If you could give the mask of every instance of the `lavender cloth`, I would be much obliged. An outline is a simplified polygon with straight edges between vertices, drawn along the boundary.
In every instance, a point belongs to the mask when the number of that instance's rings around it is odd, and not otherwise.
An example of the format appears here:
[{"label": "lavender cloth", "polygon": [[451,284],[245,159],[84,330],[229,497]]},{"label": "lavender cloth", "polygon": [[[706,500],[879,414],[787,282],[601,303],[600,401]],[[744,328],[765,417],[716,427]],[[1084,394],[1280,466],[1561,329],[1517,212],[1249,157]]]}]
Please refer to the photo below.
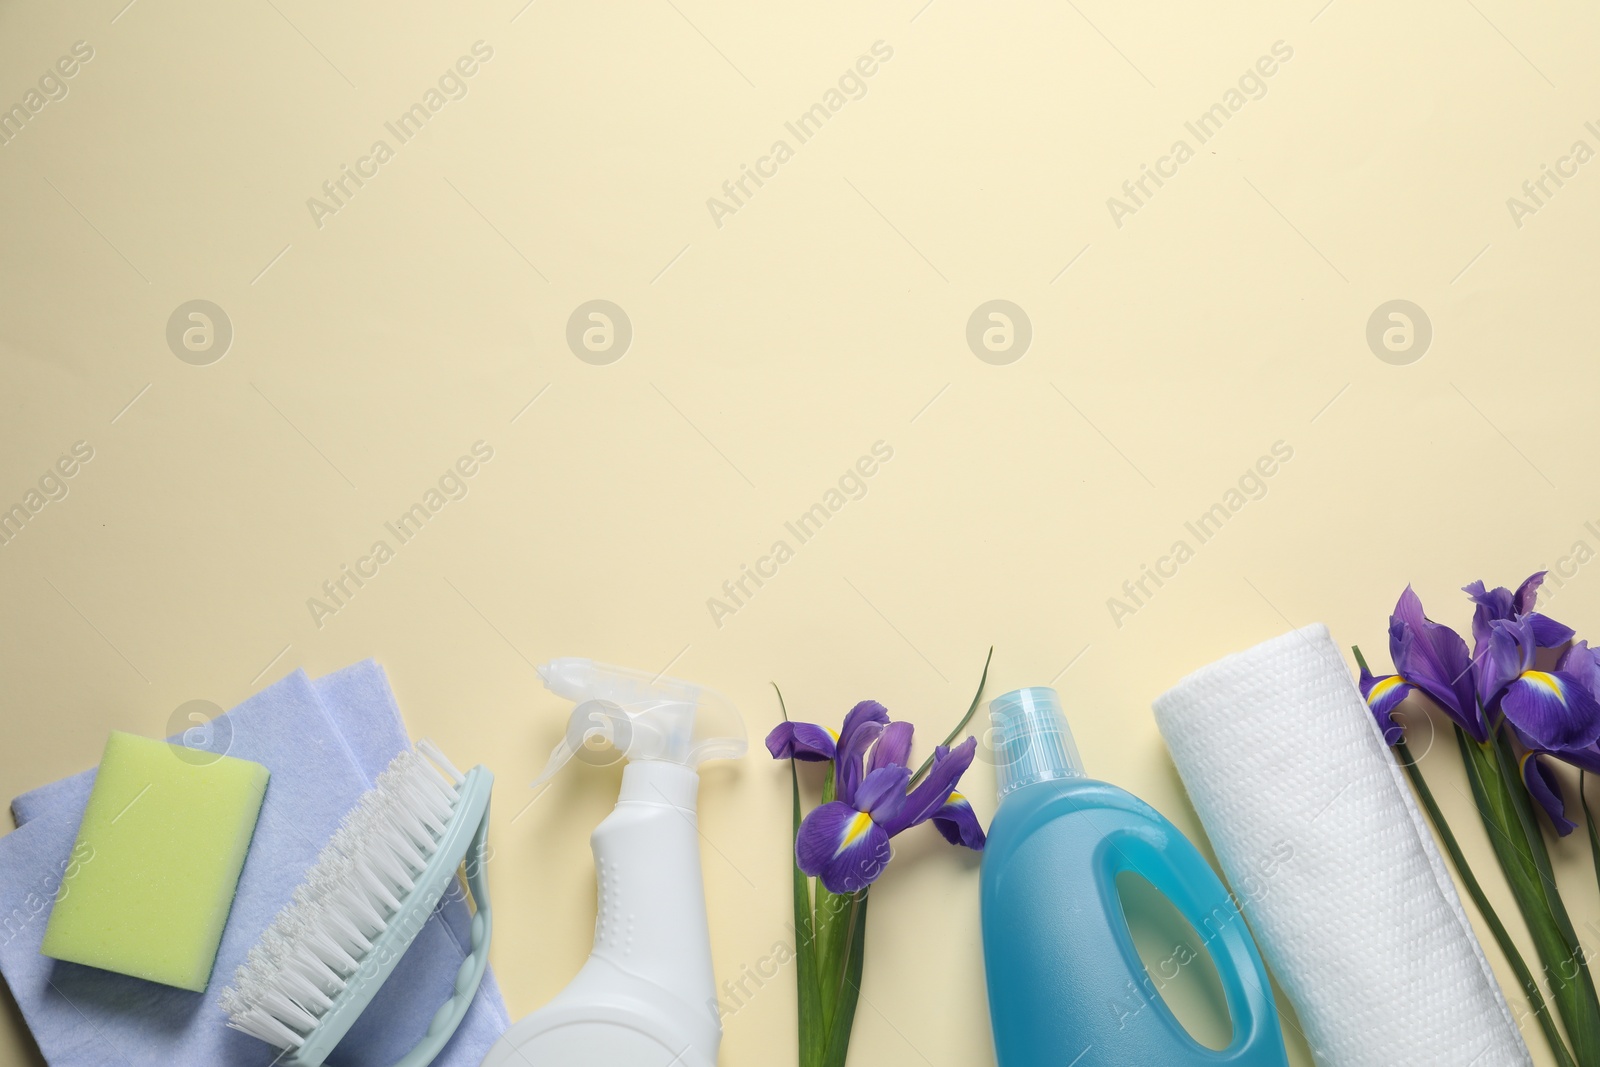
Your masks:
[{"label": "lavender cloth", "polygon": [[[93,769],[18,796],[11,807],[19,829],[0,839],[0,969],[50,1067],[269,1067],[281,1052],[227,1026],[215,998],[301,879],[342,818],[408,739],[382,668],[370,660],[313,682],[297,671],[213,722],[206,748],[262,763],[272,775],[208,988],[202,995],[44,957],[38,953],[51,903],[66,869],[95,773]],[[389,1067],[421,1037],[436,1009],[448,996],[464,953],[471,915],[459,894],[449,894],[329,1063],[333,1067]],[[434,1063],[440,1067],[476,1067],[510,1021],[491,970],[455,1036]]]}]

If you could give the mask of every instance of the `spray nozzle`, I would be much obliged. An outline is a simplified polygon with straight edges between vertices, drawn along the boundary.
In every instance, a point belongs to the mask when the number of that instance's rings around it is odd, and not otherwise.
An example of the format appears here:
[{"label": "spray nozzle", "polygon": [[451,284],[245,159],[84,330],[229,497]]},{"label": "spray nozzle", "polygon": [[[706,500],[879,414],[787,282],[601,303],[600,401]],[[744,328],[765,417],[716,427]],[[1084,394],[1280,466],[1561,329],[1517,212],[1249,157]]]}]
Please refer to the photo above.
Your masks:
[{"label": "spray nozzle", "polygon": [[725,697],[707,688],[688,682],[580,658],[556,659],[537,668],[548,690],[575,703],[566,731],[534,785],[544,784],[572,759],[603,766],[621,759],[670,761],[693,769],[706,760],[742,757],[747,749],[745,729],[739,713]]}]

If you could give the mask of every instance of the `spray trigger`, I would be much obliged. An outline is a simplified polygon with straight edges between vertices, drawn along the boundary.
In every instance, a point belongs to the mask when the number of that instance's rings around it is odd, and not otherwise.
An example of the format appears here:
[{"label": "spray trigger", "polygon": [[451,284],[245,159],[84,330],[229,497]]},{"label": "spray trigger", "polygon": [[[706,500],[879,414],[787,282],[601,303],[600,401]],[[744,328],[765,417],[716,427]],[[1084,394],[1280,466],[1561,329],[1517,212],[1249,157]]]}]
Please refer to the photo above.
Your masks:
[{"label": "spray trigger", "polygon": [[579,658],[560,658],[537,668],[548,689],[575,702],[565,732],[533,786],[542,786],[572,759],[602,767],[623,760],[661,760],[695,768],[708,759],[740,758],[748,748],[742,719],[731,703],[717,692],[689,682]]}]

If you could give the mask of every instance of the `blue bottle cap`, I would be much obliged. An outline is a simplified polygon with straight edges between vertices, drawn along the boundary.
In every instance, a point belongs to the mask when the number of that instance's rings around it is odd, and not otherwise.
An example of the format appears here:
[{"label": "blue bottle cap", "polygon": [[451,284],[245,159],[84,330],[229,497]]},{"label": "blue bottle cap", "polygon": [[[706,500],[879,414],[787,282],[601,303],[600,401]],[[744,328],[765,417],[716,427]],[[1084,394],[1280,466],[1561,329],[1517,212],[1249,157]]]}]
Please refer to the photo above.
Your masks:
[{"label": "blue bottle cap", "polygon": [[995,698],[990,705],[998,800],[1022,786],[1042,781],[1086,776],[1056,690],[1048,687],[1030,687],[1012,691]]}]

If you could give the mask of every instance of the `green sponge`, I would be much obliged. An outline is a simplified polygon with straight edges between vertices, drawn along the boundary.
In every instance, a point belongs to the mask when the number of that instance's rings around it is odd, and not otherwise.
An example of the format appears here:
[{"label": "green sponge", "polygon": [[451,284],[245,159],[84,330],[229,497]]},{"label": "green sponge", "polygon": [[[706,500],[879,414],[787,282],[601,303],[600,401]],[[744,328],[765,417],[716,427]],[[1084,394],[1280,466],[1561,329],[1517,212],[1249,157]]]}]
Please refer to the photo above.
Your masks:
[{"label": "green sponge", "polygon": [[270,775],[263,765],[115,731],[109,737],[72,854],[80,858],[76,873],[62,884],[40,948],[44,955],[194,991],[205,990]]}]

